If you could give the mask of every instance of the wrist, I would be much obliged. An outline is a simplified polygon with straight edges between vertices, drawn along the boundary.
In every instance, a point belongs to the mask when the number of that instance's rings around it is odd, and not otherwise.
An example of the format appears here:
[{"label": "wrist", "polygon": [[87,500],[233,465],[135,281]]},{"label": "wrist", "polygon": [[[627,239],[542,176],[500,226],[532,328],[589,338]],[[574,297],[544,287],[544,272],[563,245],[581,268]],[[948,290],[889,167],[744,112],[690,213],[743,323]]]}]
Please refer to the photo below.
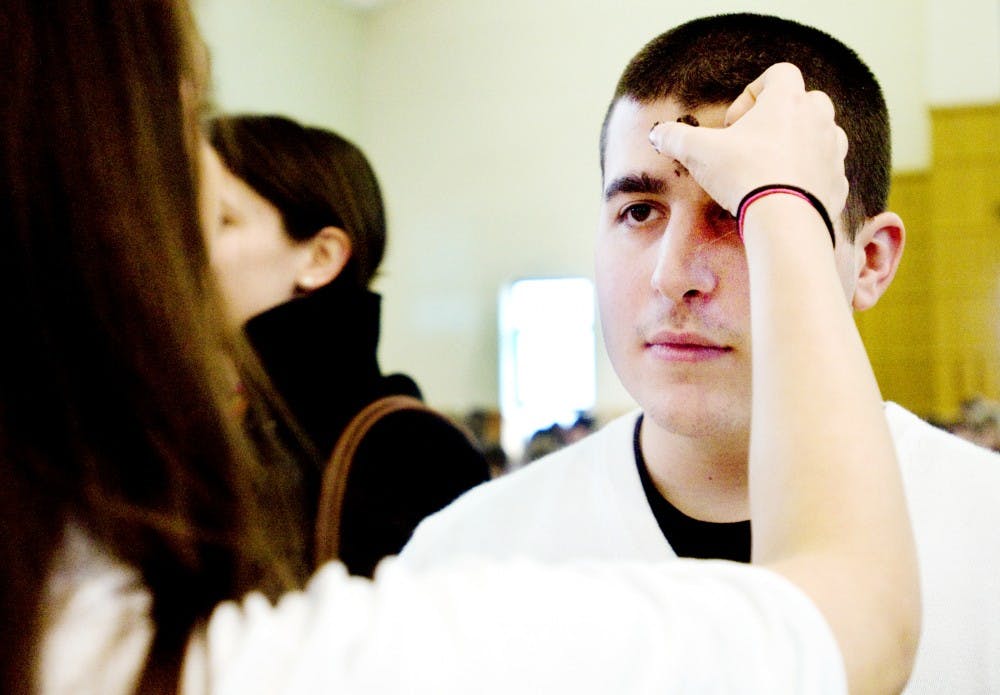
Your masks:
[{"label": "wrist", "polygon": [[[786,261],[796,266],[814,268],[805,273],[816,272],[814,262],[825,266],[831,261],[830,244],[819,217],[808,202],[790,195],[772,195],[761,199],[746,209],[740,229],[740,234],[748,261],[755,260],[750,265],[773,269],[776,263],[783,266]],[[789,272],[787,267],[781,273]]]},{"label": "wrist", "polygon": [[787,184],[768,184],[756,188],[747,193],[741,200],[737,208],[736,214],[740,239],[744,239],[745,218],[749,209],[756,204],[768,198],[779,196],[800,200],[810,205],[820,217],[827,230],[834,248],[837,246],[833,224],[826,208],[818,198],[808,191],[802,188]]}]

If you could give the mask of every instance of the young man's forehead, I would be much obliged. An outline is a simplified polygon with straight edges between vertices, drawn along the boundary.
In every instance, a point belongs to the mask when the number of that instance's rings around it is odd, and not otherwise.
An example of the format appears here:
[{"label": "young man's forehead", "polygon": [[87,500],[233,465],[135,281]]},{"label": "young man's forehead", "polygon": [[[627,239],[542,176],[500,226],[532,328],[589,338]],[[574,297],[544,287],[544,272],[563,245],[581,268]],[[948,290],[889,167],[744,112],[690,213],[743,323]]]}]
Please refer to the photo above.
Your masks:
[{"label": "young man's forehead", "polygon": [[641,102],[624,96],[612,107],[605,135],[605,166],[622,154],[622,148],[636,152],[636,147],[647,140],[649,131],[655,123],[670,120],[681,120],[688,123],[706,127],[722,127],[728,104],[710,104],[702,106],[690,107],[683,106],[675,99],[668,97],[648,102]]},{"label": "young man's forehead", "polygon": [[638,99],[628,96],[623,96],[615,103],[614,110],[628,111],[663,112],[673,114],[678,114],[677,117],[701,113],[711,116],[719,114],[720,121],[731,102],[723,102],[687,103],[672,94],[649,100]]}]

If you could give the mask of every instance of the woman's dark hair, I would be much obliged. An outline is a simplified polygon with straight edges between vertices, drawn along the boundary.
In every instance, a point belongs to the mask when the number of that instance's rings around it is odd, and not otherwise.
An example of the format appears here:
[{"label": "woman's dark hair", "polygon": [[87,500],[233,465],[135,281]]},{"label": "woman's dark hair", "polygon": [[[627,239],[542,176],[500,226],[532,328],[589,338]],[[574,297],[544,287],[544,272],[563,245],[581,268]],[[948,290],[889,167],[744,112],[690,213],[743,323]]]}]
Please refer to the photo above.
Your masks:
[{"label": "woman's dark hair", "polygon": [[343,272],[364,288],[370,284],[383,258],[386,240],[386,221],[379,184],[370,164],[359,148],[338,134],[320,128],[304,126],[288,118],[272,115],[236,115],[216,118],[209,124],[209,139],[228,169],[279,210],[288,236],[297,240],[309,239],[327,225],[344,229],[351,242],[351,259]]},{"label": "woman's dark hair", "polygon": [[83,529],[98,547],[138,570],[153,599],[152,614],[156,630],[146,682],[172,688],[190,629],[220,600],[240,595],[249,588],[281,583],[284,559],[272,542],[274,516],[260,514],[256,488],[263,476],[257,447],[242,432],[234,409],[233,372],[215,303],[197,211],[197,106],[204,76],[189,10],[183,0],[5,0],[0,7],[0,292],[5,337],[0,344],[0,624],[5,625],[0,655],[0,690],[7,693],[31,692],[47,574],[68,523]]}]

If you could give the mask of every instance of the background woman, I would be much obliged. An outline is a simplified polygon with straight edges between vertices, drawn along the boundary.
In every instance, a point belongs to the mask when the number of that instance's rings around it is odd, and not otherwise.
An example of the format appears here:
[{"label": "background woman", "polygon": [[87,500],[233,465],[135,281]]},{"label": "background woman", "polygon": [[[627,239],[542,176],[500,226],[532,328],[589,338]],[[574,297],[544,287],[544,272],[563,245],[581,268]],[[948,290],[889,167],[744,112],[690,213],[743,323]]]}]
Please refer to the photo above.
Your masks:
[{"label": "background woman", "polygon": [[[320,459],[302,466],[307,528],[312,528],[319,496],[318,473],[351,420],[375,400],[394,395],[421,396],[416,384],[404,374],[382,375],[377,358],[380,322],[380,296],[368,289],[382,260],[386,241],[386,224],[379,184],[362,151],[339,135],[276,116],[232,116],[212,121],[209,137],[224,166],[220,226],[209,239],[210,254],[232,322],[245,325],[246,333],[282,398],[317,450]],[[381,557],[397,554],[421,520],[490,476],[484,456],[468,436],[440,415],[428,410],[400,410],[381,417],[362,439],[353,462],[340,522],[342,534],[339,556],[353,574],[370,576]]]}]

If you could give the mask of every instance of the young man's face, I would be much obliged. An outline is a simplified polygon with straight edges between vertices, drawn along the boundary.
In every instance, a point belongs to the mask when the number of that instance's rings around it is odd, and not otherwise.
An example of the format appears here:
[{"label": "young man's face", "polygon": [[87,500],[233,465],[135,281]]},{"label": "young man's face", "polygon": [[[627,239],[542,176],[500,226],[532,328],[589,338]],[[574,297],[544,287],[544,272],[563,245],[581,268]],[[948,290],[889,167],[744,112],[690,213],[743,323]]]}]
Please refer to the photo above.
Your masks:
[{"label": "young man's face", "polygon": [[[597,289],[604,336],[611,361],[624,385],[655,424],[670,432],[693,437],[744,436],[750,425],[750,338],[748,276],[743,246],[737,233],[735,220],[715,203],[673,159],[658,154],[649,144],[648,133],[653,124],[692,115],[702,127],[722,127],[726,105],[710,105],[687,111],[670,98],[644,105],[621,99],[614,108],[608,125],[604,166],[604,193],[595,260]],[[838,267],[848,297],[853,290],[853,253],[838,227]]]}]

